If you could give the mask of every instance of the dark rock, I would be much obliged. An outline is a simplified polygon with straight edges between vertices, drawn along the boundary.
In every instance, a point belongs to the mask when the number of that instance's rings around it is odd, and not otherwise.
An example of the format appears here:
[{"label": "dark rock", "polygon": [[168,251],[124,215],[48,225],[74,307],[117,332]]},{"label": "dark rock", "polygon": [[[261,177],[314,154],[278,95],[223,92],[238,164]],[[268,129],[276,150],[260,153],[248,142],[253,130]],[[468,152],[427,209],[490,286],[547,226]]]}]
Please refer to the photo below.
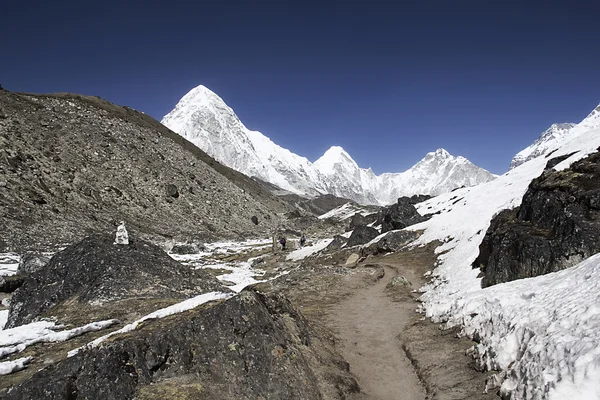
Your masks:
[{"label": "dark rock", "polygon": [[400,250],[405,246],[418,238],[419,235],[413,231],[398,230],[389,233],[377,242],[372,244],[366,248],[362,249],[361,253],[362,257],[370,254],[373,255],[384,253],[396,252]]},{"label": "dark rock", "polygon": [[568,169],[561,171],[547,170],[538,178],[532,181],[519,208],[500,212],[492,221],[479,249],[480,253],[473,265],[482,269],[483,276],[482,285],[486,287],[499,283],[546,274],[570,267],[600,251],[600,165],[600,153],[595,153],[575,163]]},{"label": "dark rock", "polygon": [[252,215],[251,220],[254,224],[254,225],[258,225],[259,222],[257,216],[253,216]]},{"label": "dark rock", "polygon": [[416,195],[411,197],[402,197],[398,199],[397,203],[391,206],[383,208],[380,212],[377,224],[382,226],[381,231],[382,233],[394,230],[402,229],[408,226],[422,222],[428,219],[428,217],[420,215],[414,206],[416,204],[427,199],[429,196],[420,195]]},{"label": "dark rock", "polygon": [[545,170],[549,170],[549,169],[553,168],[561,162],[565,160],[574,154],[576,153],[571,153],[562,156],[551,158],[547,163],[545,167]]},{"label": "dark rock", "polygon": [[75,299],[80,302],[91,303],[101,303],[114,300],[138,297],[156,297],[185,298],[214,290],[226,291],[225,287],[206,272],[185,267],[171,258],[159,247],[145,241],[137,240],[127,245],[114,245],[114,236],[97,235],[86,238],[79,243],[70,246],[53,256],[46,267],[34,272],[14,294],[6,327],[10,328],[31,322],[43,313],[47,313],[51,308],[64,301]]},{"label": "dark rock", "polygon": [[22,256],[18,266],[17,273],[24,275],[29,275],[46,266],[51,259],[41,254],[33,253],[26,253],[22,255]]},{"label": "dark rock", "polygon": [[[226,301],[214,302],[183,313],[159,320],[151,320],[136,329],[135,334],[121,335],[96,347],[81,352],[56,364],[48,366],[8,392],[6,399],[98,399],[151,399],[162,393],[163,398],[252,399],[287,399],[310,400],[324,398],[311,364],[317,357],[311,346],[311,330],[306,320],[292,304],[280,295],[263,295],[253,291],[247,291]],[[338,365],[339,376],[347,373]],[[334,375],[329,379],[342,379]]]},{"label": "dark rock", "polygon": [[332,242],[327,246],[327,250],[335,250],[339,249],[346,244],[348,240],[346,237],[339,235],[335,235],[333,238]]},{"label": "dark rock", "polygon": [[364,244],[370,241],[379,235],[379,232],[375,229],[370,227],[364,226],[357,226],[349,238],[346,244],[347,247],[350,247]]},{"label": "dark rock", "polygon": [[376,212],[367,216],[364,216],[360,213],[356,213],[351,217],[349,225],[346,231],[350,231],[355,229],[356,227],[361,226],[366,226],[372,223],[376,222],[378,216]]},{"label": "dark rock", "polygon": [[176,198],[180,197],[179,196],[179,192],[177,186],[173,184],[167,184],[166,187],[166,194],[171,197]]},{"label": "dark rock", "polygon": [[0,292],[5,293],[11,293],[18,289],[24,283],[25,277],[22,275],[12,275],[10,276],[0,276]]}]

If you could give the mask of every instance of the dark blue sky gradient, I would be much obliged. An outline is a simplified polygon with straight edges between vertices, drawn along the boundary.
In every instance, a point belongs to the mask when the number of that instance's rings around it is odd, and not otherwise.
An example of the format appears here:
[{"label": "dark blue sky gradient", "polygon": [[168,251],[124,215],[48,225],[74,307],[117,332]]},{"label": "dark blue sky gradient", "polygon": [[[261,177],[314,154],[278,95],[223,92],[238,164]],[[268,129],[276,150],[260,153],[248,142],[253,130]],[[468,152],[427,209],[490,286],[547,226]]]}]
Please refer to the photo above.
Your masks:
[{"label": "dark blue sky gradient", "polygon": [[279,144],[313,161],[332,145],[342,145],[362,167],[372,167],[376,173],[404,171],[430,151],[442,147],[498,174],[506,170],[512,156],[537,138],[553,122],[580,122],[600,101],[600,6],[594,1],[533,2],[435,1],[366,2],[222,1],[177,2],[153,1],[51,2],[3,0],[0,10],[0,83],[8,90],[37,93],[66,91],[98,96],[143,111],[160,120],[188,90],[201,83],[216,92],[233,108],[248,128],[259,130]]}]

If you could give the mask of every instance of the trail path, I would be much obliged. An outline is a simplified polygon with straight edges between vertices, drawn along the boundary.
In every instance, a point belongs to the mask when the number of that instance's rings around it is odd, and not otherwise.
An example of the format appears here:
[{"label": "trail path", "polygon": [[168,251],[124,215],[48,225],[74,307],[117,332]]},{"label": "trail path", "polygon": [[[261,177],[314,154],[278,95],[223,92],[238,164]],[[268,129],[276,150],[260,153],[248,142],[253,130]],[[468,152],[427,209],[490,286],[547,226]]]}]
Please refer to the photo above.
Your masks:
[{"label": "trail path", "polygon": [[414,300],[407,295],[406,300],[394,301],[390,295],[386,293],[386,285],[399,273],[386,264],[384,276],[375,284],[358,290],[355,294],[335,305],[329,314],[329,319],[341,342],[339,350],[350,365],[350,370],[357,377],[363,392],[368,399],[385,400],[426,400],[426,393],[410,361],[407,357],[397,336],[403,331],[414,315],[416,304]]}]

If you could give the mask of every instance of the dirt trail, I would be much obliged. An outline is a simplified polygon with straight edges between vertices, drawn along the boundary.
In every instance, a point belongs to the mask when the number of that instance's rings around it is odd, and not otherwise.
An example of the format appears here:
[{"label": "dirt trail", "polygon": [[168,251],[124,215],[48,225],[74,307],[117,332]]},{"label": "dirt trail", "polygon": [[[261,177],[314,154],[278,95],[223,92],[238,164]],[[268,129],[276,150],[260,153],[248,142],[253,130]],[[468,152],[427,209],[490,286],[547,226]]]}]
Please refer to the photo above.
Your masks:
[{"label": "dirt trail", "polygon": [[[426,393],[410,361],[407,357],[397,337],[413,319],[416,302],[409,296],[396,302],[386,291],[386,285],[395,277],[399,275],[396,269],[382,265],[386,274],[373,285],[359,289],[356,293],[332,307],[328,318],[340,341],[339,350],[350,365],[350,370],[357,378],[364,394],[368,399],[387,400],[419,400],[426,399]],[[382,271],[374,267],[373,272]],[[406,276],[411,280],[412,276]]]}]

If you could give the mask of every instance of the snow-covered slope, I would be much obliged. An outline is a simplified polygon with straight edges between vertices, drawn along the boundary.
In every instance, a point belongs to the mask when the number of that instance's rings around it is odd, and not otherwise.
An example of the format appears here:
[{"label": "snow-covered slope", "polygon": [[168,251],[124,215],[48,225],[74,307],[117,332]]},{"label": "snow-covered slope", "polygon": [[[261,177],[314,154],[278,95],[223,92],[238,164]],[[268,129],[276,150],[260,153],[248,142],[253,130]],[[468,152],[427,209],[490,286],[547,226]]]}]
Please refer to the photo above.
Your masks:
[{"label": "snow-covered slope", "polygon": [[263,180],[295,193],[313,195],[329,193],[365,204],[393,204],[400,196],[418,194],[438,194],[463,186],[471,186],[494,179],[494,175],[474,165],[464,158],[452,156],[442,149],[427,154],[424,159],[404,173],[388,173],[376,176],[371,169],[360,168],[348,153],[338,146],[331,147],[314,163],[279,146],[261,133],[247,129],[232,110],[219,96],[203,86],[198,86],[185,95],[171,112],[163,118],[162,123],[199,147],[222,163],[250,176],[255,176]]},{"label": "snow-covered slope", "polygon": [[[437,213],[430,220],[408,228],[425,231],[416,244],[438,240],[445,243],[438,248],[439,265],[434,272],[432,283],[423,289],[423,308],[427,315],[437,321],[446,321],[451,326],[462,326],[465,334],[479,337],[480,341],[475,353],[483,364],[504,371],[497,376],[503,393],[511,393],[514,399],[600,399],[600,293],[597,276],[600,276],[600,257],[594,256],[572,268],[548,275],[505,283],[482,289],[478,275],[480,271],[471,267],[478,254],[478,248],[494,215],[501,210],[518,206],[531,180],[540,175],[549,159],[543,156],[533,158],[490,182],[441,195],[418,205],[419,213]],[[547,153],[554,151],[550,158],[573,154],[553,168],[560,170],[600,148],[600,105],[582,123],[570,128],[570,133],[547,142]]]},{"label": "snow-covered slope", "polygon": [[523,163],[532,159],[548,153],[550,149],[555,147],[555,142],[560,140],[569,134],[570,130],[577,124],[569,123],[562,123],[560,124],[554,124],[540,135],[541,136],[531,145],[519,152],[512,160],[510,165],[510,169],[517,167]]}]

